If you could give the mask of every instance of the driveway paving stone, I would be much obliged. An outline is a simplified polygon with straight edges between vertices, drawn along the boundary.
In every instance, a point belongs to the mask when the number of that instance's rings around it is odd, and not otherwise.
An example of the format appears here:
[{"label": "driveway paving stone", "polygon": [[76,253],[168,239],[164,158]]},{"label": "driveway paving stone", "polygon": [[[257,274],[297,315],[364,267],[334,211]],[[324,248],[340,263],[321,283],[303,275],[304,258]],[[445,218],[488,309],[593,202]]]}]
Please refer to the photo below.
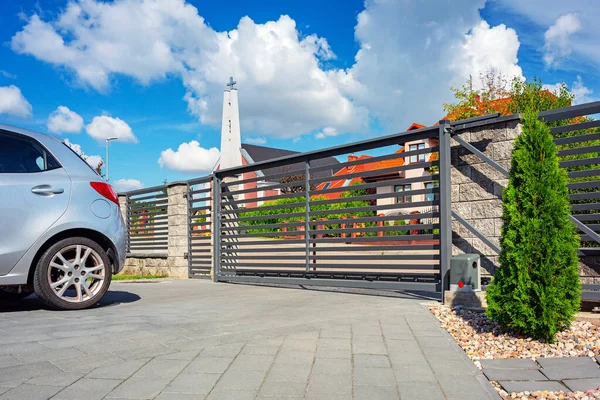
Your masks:
[{"label": "driveway paving stone", "polygon": [[[0,346],[0,399],[155,399],[159,400],[216,399],[324,399],[385,400],[390,399],[497,398],[494,389],[443,330],[421,301],[397,292],[346,291],[311,288],[307,289],[224,284],[193,280],[166,280],[149,284],[115,282],[98,308],[62,313],[45,310],[34,296],[12,306],[0,305],[0,336],[8,338]],[[462,385],[462,393],[454,392],[452,387]]]}]

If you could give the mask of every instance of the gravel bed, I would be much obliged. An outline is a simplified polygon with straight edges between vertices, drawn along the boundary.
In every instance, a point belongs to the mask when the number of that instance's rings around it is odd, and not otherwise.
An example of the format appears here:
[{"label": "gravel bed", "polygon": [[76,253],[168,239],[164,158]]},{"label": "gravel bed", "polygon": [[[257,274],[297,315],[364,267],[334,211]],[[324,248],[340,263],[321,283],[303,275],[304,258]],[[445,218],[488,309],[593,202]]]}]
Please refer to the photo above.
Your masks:
[{"label": "gravel bed", "polygon": [[[535,360],[541,358],[595,356],[600,355],[600,324],[588,321],[575,321],[569,329],[557,334],[555,342],[551,344],[505,331],[496,323],[490,320],[481,312],[458,308],[454,309],[444,306],[429,307],[431,311],[476,365],[481,370],[481,359],[496,359],[519,358]],[[546,391],[517,393],[505,393],[496,382],[492,382],[503,399],[600,399],[600,389],[583,392],[550,392]]]}]

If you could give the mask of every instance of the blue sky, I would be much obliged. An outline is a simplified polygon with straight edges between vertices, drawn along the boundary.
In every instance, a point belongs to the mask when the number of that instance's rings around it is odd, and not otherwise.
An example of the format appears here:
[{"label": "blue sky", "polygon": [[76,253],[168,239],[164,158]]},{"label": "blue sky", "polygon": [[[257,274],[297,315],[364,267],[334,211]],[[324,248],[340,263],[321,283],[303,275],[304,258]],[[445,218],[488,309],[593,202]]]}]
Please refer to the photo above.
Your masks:
[{"label": "blue sky", "polygon": [[[452,100],[449,88],[492,67],[512,76],[541,77],[548,86],[564,82],[577,93],[577,102],[595,100],[600,90],[600,36],[593,23],[600,15],[599,8],[585,0],[563,1],[472,0],[457,3],[444,0],[417,1],[371,0],[282,2],[270,0],[216,2],[130,0],[108,1],[25,0],[0,4],[0,85],[0,122],[52,133],[76,143],[87,156],[105,156],[103,139],[111,130],[122,138],[111,146],[111,180],[122,189],[155,185],[167,180],[185,179],[205,174],[216,153],[209,149],[219,147],[221,98],[227,76],[233,75],[238,82],[243,141],[303,151],[403,130],[414,121],[430,125],[442,116],[442,102]],[[60,116],[50,124],[49,115]]]}]

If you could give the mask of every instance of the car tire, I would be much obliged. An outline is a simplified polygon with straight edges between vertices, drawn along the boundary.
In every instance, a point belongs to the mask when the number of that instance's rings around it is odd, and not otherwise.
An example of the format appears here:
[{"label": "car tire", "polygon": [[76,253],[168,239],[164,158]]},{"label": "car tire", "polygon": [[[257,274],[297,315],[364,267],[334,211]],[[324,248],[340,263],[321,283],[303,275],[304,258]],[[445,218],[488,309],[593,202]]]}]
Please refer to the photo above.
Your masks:
[{"label": "car tire", "polygon": [[50,308],[60,310],[78,310],[88,308],[98,303],[107,291],[110,285],[112,276],[112,266],[105,250],[97,243],[89,238],[81,237],[74,237],[61,240],[48,248],[43,254],[36,265],[33,282],[35,292],[42,301]]}]

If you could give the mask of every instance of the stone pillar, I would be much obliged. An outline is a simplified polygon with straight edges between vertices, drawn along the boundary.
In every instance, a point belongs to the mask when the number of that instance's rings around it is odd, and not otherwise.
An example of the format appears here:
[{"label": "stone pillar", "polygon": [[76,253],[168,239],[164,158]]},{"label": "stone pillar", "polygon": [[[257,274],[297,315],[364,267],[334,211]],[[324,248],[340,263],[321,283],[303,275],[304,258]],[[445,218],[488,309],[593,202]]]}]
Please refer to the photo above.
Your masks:
[{"label": "stone pillar", "polygon": [[126,211],[127,205],[126,200],[127,198],[125,194],[118,193],[118,197],[120,210],[124,220],[125,221],[127,220],[125,219],[127,214]]},{"label": "stone pillar", "polygon": [[187,200],[185,196],[187,193],[187,183],[183,182],[175,182],[167,185],[168,207],[168,253],[167,264],[169,267],[171,277],[184,278],[188,278],[188,260],[184,257],[188,250],[188,217]]},{"label": "stone pillar", "polygon": [[[502,191],[509,179],[452,139],[451,146],[451,177],[452,181],[451,190],[452,209],[478,230],[497,246],[500,246],[500,235],[502,224]],[[510,161],[514,140],[521,132],[521,126],[518,119],[510,121],[492,124],[466,131],[460,131],[460,137],[475,147],[508,171],[510,167]],[[475,253],[481,255],[482,275],[487,276],[492,275],[498,266],[498,255],[481,240],[474,235],[457,221],[453,220],[452,224],[453,232],[453,255],[464,253]]]}]

